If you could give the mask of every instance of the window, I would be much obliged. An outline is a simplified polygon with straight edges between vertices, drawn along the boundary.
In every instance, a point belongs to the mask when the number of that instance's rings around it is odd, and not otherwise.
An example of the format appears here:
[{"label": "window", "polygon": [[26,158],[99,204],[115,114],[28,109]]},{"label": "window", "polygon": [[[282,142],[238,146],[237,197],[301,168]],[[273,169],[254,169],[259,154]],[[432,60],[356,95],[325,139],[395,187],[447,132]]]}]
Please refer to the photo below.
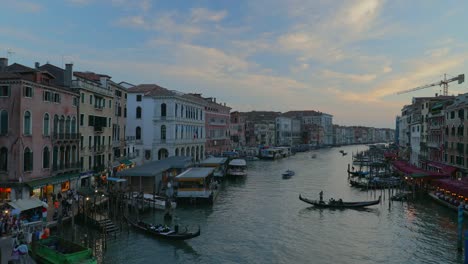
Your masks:
[{"label": "window", "polygon": [[45,136],[49,136],[49,124],[50,118],[48,113],[47,112],[44,116],[43,121],[43,135]]},{"label": "window", "polygon": [[0,88],[0,97],[8,97],[10,93],[10,89],[8,85],[1,85]]},{"label": "window", "polygon": [[112,121],[111,123],[112,119],[110,118],[108,118],[108,126],[106,127],[112,127]]},{"label": "window", "polygon": [[178,104],[175,104],[175,117],[177,117],[178,108]]},{"label": "window", "polygon": [[137,119],[141,119],[141,107],[137,107],[136,110],[136,117]]},{"label": "window", "polygon": [[141,140],[141,128],[140,127],[136,127],[136,140]]},{"label": "window", "polygon": [[84,124],[84,114],[80,114],[80,126],[83,126]]},{"label": "window", "polygon": [[24,115],[24,135],[31,135],[31,115],[29,111],[26,111]]},{"label": "window", "polygon": [[136,97],[136,101],[140,102],[141,100],[142,102],[142,95],[137,95]]},{"label": "window", "polygon": [[2,110],[0,116],[0,135],[7,135],[9,127],[8,128],[9,123],[8,116],[8,112],[6,110]]},{"label": "window", "polygon": [[84,103],[85,97],[84,93],[81,93],[81,103]]},{"label": "window", "polygon": [[166,117],[166,104],[164,103],[162,104],[161,105],[161,115],[162,117]]},{"label": "window", "polygon": [[124,118],[128,117],[127,116],[127,109],[125,105],[124,110]]},{"label": "window", "polygon": [[48,147],[45,147],[43,150],[43,168],[50,168],[50,152]]},{"label": "window", "polygon": [[6,147],[2,147],[0,150],[0,171],[7,171],[8,169],[8,149]]},{"label": "window", "polygon": [[60,103],[61,101],[61,95],[58,93],[54,93],[54,102],[56,103]]},{"label": "window", "polygon": [[23,169],[25,172],[28,171],[32,171],[33,167],[33,154],[29,148],[27,147],[24,151],[24,156],[23,160],[24,164],[23,165]]},{"label": "window", "polygon": [[93,104],[93,95],[91,95],[90,94],[89,99],[90,104]]},{"label": "window", "polygon": [[[455,117],[455,111],[451,111],[450,115],[451,119],[454,119]],[[453,163],[453,162],[452,161],[452,163]]]},{"label": "window", "polygon": [[28,86],[24,86],[26,87],[23,87],[23,96],[28,98],[32,98],[33,96],[33,91],[32,87]]},{"label": "window", "polygon": [[163,125],[161,127],[161,139],[164,140],[166,139],[166,127],[167,126]]},{"label": "window", "polygon": [[107,107],[112,108],[112,100],[109,100],[108,106],[109,104],[109,106]]},{"label": "window", "polygon": [[77,130],[76,127],[76,119],[77,118],[73,117],[71,123],[71,133],[75,134]]}]

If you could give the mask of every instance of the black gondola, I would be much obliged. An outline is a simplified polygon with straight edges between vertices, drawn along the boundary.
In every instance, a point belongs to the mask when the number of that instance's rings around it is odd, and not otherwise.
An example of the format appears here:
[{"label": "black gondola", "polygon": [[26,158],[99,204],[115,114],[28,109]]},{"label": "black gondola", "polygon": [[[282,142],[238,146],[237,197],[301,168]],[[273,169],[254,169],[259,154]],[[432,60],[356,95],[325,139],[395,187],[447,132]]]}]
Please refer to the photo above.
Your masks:
[{"label": "black gondola", "polygon": [[317,207],[328,208],[360,208],[368,206],[375,205],[380,203],[381,198],[380,195],[378,200],[371,201],[355,202],[344,202],[340,200],[339,201],[331,200],[328,202],[307,199],[299,195],[299,199],[302,201],[315,206]]},{"label": "black gondola", "polygon": [[130,220],[127,218],[128,223],[134,227],[135,228],[146,233],[156,237],[171,240],[185,240],[190,239],[196,237],[200,235],[200,227],[198,227],[198,231],[196,232],[188,232],[187,228],[186,228],[181,232],[179,231],[177,225],[174,229],[172,228],[166,228],[166,229],[162,231],[158,231],[157,227],[142,221],[134,222]]}]

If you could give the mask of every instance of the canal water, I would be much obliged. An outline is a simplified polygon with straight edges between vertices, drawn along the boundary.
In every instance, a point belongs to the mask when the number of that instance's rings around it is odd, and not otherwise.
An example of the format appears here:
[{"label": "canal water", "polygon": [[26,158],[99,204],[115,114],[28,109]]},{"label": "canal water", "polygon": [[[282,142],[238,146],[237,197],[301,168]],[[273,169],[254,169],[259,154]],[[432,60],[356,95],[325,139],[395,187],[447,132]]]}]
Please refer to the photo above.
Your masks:
[{"label": "canal water", "polygon": [[[162,241],[132,230],[124,231],[115,239],[108,240],[106,252],[97,257],[104,263],[307,263],[462,263],[462,255],[457,253],[457,214],[423,197],[413,202],[389,202],[387,193],[361,191],[348,186],[346,170],[353,151],[366,150],[367,146],[347,146],[340,148],[332,148],[297,154],[291,157],[274,161],[249,161],[247,179],[224,183],[214,206],[179,206],[176,210],[176,221],[182,226],[201,227],[201,236],[185,242],[172,242]],[[324,193],[324,199],[334,198],[352,201],[376,199],[380,194],[385,198],[383,202],[366,210],[344,210],[314,209],[298,199],[299,194],[317,200],[322,189]],[[150,212],[140,216],[155,223],[162,222],[162,212]],[[297,174],[290,179],[282,179],[281,173],[287,169],[293,169]],[[343,157],[339,152],[341,148],[349,154]],[[310,158],[313,153],[318,156],[314,159]]]}]

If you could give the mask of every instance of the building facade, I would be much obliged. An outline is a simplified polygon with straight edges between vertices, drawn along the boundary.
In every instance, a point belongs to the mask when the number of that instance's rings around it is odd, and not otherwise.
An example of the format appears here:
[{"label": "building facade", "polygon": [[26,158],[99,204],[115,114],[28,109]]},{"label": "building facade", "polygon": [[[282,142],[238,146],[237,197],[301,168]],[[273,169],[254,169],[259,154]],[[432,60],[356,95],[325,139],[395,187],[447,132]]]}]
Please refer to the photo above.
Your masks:
[{"label": "building facade", "polygon": [[81,135],[80,142],[80,160],[82,173],[80,183],[81,186],[88,186],[93,185],[96,178],[91,176],[96,176],[98,180],[103,176],[107,175],[111,168],[114,154],[112,137],[113,133],[114,105],[114,95],[111,85],[110,76],[91,72],[74,72],[71,87],[80,94],[79,123],[79,127]]},{"label": "building facade", "polygon": [[53,193],[58,193],[70,189],[70,181],[78,176],[79,167],[78,152],[79,137],[77,125],[78,115],[78,95],[68,87],[56,85],[54,75],[45,70],[31,68],[18,64],[8,65],[8,60],[3,58],[0,61],[0,171],[3,187],[0,191],[0,197],[4,199],[27,199],[32,193],[38,197]]},{"label": "building facade", "polygon": [[232,109],[225,104],[221,104],[216,102],[216,98],[202,98],[200,94],[192,94],[196,97],[203,99],[205,104],[205,119],[206,143],[205,147],[207,155],[219,155],[224,152],[232,149],[231,143],[230,128],[231,124],[230,111]]},{"label": "building facade", "polygon": [[198,98],[189,94],[185,94],[167,89],[154,84],[143,84],[132,87],[127,90],[127,125],[126,129],[127,141],[134,142],[137,164],[141,164],[149,161],[165,159],[170,156],[191,156],[195,162],[204,159],[205,147],[206,139],[204,103]]},{"label": "building facade", "polygon": [[235,112],[231,112],[230,117],[230,124],[231,124],[230,128],[231,144],[233,149],[237,149],[242,147],[246,145],[245,132],[245,116],[240,113],[241,112],[236,111]]}]

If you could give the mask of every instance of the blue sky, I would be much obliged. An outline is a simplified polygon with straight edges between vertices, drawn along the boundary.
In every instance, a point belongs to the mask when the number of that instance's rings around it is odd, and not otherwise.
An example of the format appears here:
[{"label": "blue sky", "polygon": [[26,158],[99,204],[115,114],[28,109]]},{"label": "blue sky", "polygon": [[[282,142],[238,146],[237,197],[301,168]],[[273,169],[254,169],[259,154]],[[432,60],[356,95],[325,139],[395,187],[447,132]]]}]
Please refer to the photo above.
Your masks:
[{"label": "blue sky", "polygon": [[[466,27],[468,20],[465,12],[468,2],[460,1],[347,0],[339,1],[260,0],[210,1],[108,0],[66,0],[60,1],[0,0],[0,56],[5,57],[8,49],[13,50],[9,60],[31,66],[37,61],[41,63],[49,62],[60,66],[73,61],[75,70],[87,70],[110,75],[115,82],[125,81],[136,84],[145,83],[156,83],[167,88],[187,92],[197,92],[224,102],[239,111],[262,110],[284,111],[306,109],[318,110],[334,115],[334,123],[345,125],[364,125],[380,127],[394,127],[394,119],[404,104],[410,104],[412,96],[429,96],[441,90],[436,87],[402,95],[393,95],[398,91],[412,88],[440,80],[444,73],[454,76],[465,72],[468,55]],[[451,94],[464,93],[466,85],[453,83],[448,87]]]}]

